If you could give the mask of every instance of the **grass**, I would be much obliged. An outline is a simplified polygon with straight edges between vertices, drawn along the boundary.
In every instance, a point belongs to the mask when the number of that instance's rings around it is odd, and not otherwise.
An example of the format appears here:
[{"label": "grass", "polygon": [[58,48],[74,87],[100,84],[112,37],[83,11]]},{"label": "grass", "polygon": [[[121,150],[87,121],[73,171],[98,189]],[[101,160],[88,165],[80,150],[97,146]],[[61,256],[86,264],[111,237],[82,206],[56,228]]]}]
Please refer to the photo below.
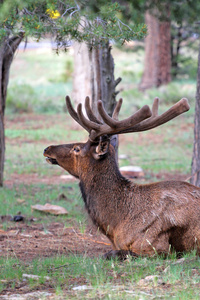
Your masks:
[{"label": "grass", "polygon": [[[1,215],[9,215],[13,216],[18,214],[19,210],[22,215],[29,217],[32,215],[40,222],[49,223],[49,216],[36,211],[32,212],[31,207],[32,205],[49,203],[58,205],[66,208],[68,212],[68,215],[64,217],[60,216],[51,216],[50,220],[52,222],[56,221],[57,222],[61,221],[66,223],[73,219],[75,221],[80,224],[80,228],[83,228],[85,220],[85,215],[83,212],[83,203],[81,199],[79,188],[77,183],[72,183],[68,184],[65,184],[65,186],[57,185],[35,184],[26,185],[20,184],[15,186],[11,189],[6,187],[0,191],[1,201]],[[60,199],[58,195],[64,194],[68,199]]]},{"label": "grass", "polygon": [[152,258],[147,258],[129,259],[124,263],[120,263],[116,260],[106,261],[100,258],[92,259],[85,257],[75,255],[63,256],[58,256],[50,258],[34,260],[28,263],[24,263],[15,259],[11,259],[4,261],[0,261],[2,267],[0,271],[0,286],[1,290],[5,289],[7,285],[17,290],[23,282],[23,274],[39,275],[38,280],[32,279],[25,279],[26,283],[30,290],[44,290],[48,285],[55,289],[57,296],[61,295],[73,299],[81,298],[88,299],[133,299],[153,299],[157,298],[166,299],[199,299],[199,283],[200,279],[199,266],[200,259],[193,254],[183,256],[180,260],[175,259],[173,255],[164,260],[160,257]]},{"label": "grass", "polygon": [[[39,258],[33,261],[25,262],[8,257],[0,260],[0,292],[8,288],[15,292],[24,283],[28,291],[35,290],[46,290],[50,288],[59,297],[69,299],[159,299],[199,299],[199,283],[200,279],[199,262],[193,252],[184,256],[182,261],[177,260],[173,255],[164,260],[163,257],[130,259],[123,263],[115,261],[105,261],[100,258],[89,258],[85,256],[72,255],[66,256],[59,255],[49,258]],[[37,49],[18,53],[12,65],[9,85],[6,115],[6,147],[5,180],[9,180],[15,176],[31,176],[35,174],[39,180],[45,177],[60,176],[66,173],[61,168],[46,164],[43,155],[43,149],[49,145],[87,140],[87,133],[75,126],[68,114],[64,112],[64,99],[66,94],[71,95],[72,85],[73,57],[71,52],[57,56],[48,49]],[[196,82],[192,78],[186,79],[182,78],[158,89],[151,89],[143,93],[136,87],[142,78],[144,50],[135,53],[131,51],[123,52],[115,47],[112,52],[115,59],[115,77],[121,76],[124,80],[119,84],[120,94],[124,99],[122,110],[120,114],[121,118],[125,118],[146,103],[151,105],[154,97],[159,96],[161,101],[160,106],[160,112],[164,111],[182,97],[188,97],[192,108],[187,114],[183,115],[163,126],[147,132],[124,135],[120,137],[120,143],[119,154],[126,154],[128,159],[119,161],[120,166],[125,165],[139,165],[144,169],[145,175],[144,182],[155,181],[154,175],[165,172],[185,174],[186,178],[190,173],[193,143],[193,125]],[[0,191],[0,207],[1,215],[14,215],[20,212],[28,218],[32,216],[45,226],[50,222],[63,222],[66,227],[75,221],[83,234],[87,226],[86,216],[83,212],[83,204],[77,182],[54,185],[49,185],[41,183],[33,183],[16,182],[11,188],[8,184]],[[65,207],[69,213],[67,217],[58,217],[45,215],[35,211],[31,212],[31,205],[38,204],[44,204],[47,202]],[[38,280],[28,279],[24,280],[22,275],[26,273],[41,276]],[[73,287],[85,285],[90,289],[73,291]],[[61,192],[65,194],[69,200],[57,199]],[[9,222],[0,225],[3,230],[11,226]],[[49,280],[45,280],[45,276],[50,276]],[[152,279],[146,278],[153,275]]]},{"label": "grass", "polygon": [[[165,126],[155,129],[150,132],[139,133],[134,135],[133,137],[125,136],[119,138],[123,140],[119,151],[120,154],[125,153],[131,158],[129,162],[133,165],[140,165],[144,170],[149,171],[155,173],[166,171],[167,172],[179,172],[185,174],[190,174],[192,152],[193,148],[193,130],[192,123],[191,119],[184,116],[179,124],[177,121],[172,121],[168,124],[167,129]],[[178,128],[181,124],[185,124],[185,127],[182,131],[182,128]]]}]

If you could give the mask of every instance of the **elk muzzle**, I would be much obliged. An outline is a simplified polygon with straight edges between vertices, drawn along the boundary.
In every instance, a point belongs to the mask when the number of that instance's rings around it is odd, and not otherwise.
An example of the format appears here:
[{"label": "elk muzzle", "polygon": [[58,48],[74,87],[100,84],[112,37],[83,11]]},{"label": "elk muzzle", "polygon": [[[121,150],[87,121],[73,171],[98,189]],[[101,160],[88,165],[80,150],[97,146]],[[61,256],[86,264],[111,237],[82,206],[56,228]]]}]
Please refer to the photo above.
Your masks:
[{"label": "elk muzzle", "polygon": [[51,146],[50,146],[46,148],[45,147],[43,154],[46,158],[46,161],[50,164],[56,164],[57,166],[58,163],[56,159],[51,157]]}]

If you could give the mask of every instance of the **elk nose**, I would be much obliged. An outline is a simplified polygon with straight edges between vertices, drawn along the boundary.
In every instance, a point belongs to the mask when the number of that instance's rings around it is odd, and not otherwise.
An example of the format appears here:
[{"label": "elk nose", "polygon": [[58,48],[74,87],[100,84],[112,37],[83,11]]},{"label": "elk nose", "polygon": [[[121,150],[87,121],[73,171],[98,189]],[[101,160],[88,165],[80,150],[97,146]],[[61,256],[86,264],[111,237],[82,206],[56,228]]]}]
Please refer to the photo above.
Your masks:
[{"label": "elk nose", "polygon": [[48,151],[50,147],[48,147],[44,149],[43,154],[44,154]]}]

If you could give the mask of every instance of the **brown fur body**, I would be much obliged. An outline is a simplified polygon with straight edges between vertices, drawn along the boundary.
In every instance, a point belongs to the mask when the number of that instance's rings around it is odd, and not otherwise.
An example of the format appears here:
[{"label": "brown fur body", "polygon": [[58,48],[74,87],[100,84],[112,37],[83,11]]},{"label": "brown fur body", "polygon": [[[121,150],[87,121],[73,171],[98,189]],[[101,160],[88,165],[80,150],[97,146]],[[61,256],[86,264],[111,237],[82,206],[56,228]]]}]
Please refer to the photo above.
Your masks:
[{"label": "brown fur body", "polygon": [[51,163],[58,164],[71,174],[80,179],[80,187],[87,211],[95,225],[109,238],[112,243],[115,250],[121,250],[130,251],[138,255],[168,254],[172,248],[178,252],[189,251],[195,249],[200,253],[200,189],[188,183],[179,181],[168,181],[142,185],[138,185],[131,182],[122,176],[116,163],[114,150],[112,146],[108,144],[108,149],[101,154],[97,153],[97,143],[88,141],[87,143],[81,143],[46,147],[44,154]]}]

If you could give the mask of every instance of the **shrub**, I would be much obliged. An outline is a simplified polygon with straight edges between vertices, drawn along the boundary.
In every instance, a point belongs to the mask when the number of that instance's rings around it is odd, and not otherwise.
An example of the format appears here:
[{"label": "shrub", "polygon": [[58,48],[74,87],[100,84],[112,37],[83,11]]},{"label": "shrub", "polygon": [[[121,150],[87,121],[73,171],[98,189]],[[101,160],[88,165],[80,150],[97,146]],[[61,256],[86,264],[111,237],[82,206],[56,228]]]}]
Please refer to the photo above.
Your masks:
[{"label": "shrub", "polygon": [[58,113],[63,112],[64,98],[65,92],[62,84],[56,83],[49,85],[45,85],[32,87],[31,85],[25,83],[21,84],[16,83],[9,86],[8,91],[6,103],[6,107],[7,113],[29,113],[33,112],[40,113]]},{"label": "shrub", "polygon": [[14,113],[19,112],[32,112],[34,109],[34,105],[37,101],[37,95],[34,90],[30,85],[26,84],[15,84],[11,86],[8,86],[8,90],[6,104],[7,109]]}]

